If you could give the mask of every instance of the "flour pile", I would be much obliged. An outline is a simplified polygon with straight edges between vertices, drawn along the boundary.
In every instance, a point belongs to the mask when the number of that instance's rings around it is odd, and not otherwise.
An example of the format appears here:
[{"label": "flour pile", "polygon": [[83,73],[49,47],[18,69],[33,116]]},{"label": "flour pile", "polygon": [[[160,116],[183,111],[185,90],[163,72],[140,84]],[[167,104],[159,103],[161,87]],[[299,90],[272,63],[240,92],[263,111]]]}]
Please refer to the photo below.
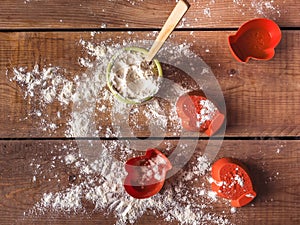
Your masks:
[{"label": "flour pile", "polygon": [[[210,165],[207,159],[201,155],[195,154],[188,169],[183,170],[174,177],[167,181],[162,191],[158,194],[150,198],[141,200],[134,199],[125,192],[123,187],[123,183],[126,173],[123,167],[123,163],[115,159],[113,155],[116,148],[126,149],[127,147],[122,141],[115,141],[114,144],[102,142],[102,150],[97,159],[90,163],[80,154],[74,150],[68,152],[63,159],[66,165],[74,167],[80,171],[77,179],[81,180],[79,184],[74,184],[62,191],[53,193],[44,193],[42,199],[25,215],[42,215],[48,212],[55,213],[63,212],[69,215],[79,213],[83,213],[87,211],[83,202],[88,202],[92,203],[94,208],[91,209],[94,213],[101,212],[112,214],[116,217],[116,225],[123,225],[136,222],[139,217],[148,212],[152,212],[155,215],[159,215],[166,221],[176,221],[182,224],[203,224],[207,223],[220,225],[231,224],[225,217],[225,212],[218,214],[215,213],[212,204],[217,201],[215,193],[208,190],[206,178],[205,174],[209,171]],[[171,144],[166,141],[165,143],[172,148]],[[92,145],[92,141],[88,144]]]},{"label": "flour pile", "polygon": [[[207,223],[220,224],[232,224],[225,216],[225,212],[216,212],[211,203],[216,202],[216,194],[209,190],[208,174],[210,167],[209,160],[200,152],[190,155],[190,149],[195,149],[196,140],[181,140],[175,146],[172,141],[162,140],[159,145],[163,145],[164,153],[171,156],[175,148],[181,153],[173,159],[176,165],[178,158],[186,157],[187,162],[191,158],[187,166],[180,165],[178,172],[168,179],[162,191],[158,194],[148,199],[138,200],[131,197],[124,191],[123,182],[126,175],[124,168],[124,163],[128,158],[137,155],[136,149],[146,149],[140,145],[148,143],[140,140],[122,139],[122,137],[135,137],[135,133],[129,134],[127,130],[132,128],[136,131],[143,130],[138,119],[142,115],[149,118],[149,128],[152,136],[160,136],[169,131],[167,126],[171,126],[175,135],[180,135],[181,129],[175,109],[175,102],[178,96],[189,91],[189,89],[168,82],[169,90],[159,94],[161,98],[166,99],[171,106],[167,116],[159,100],[154,99],[142,106],[134,106],[119,102],[106,87],[105,73],[108,62],[115,53],[125,46],[141,44],[148,47],[151,43],[144,41],[140,43],[124,41],[122,45],[118,44],[109,45],[105,42],[96,44],[85,40],[79,40],[88,56],[79,60],[80,65],[86,68],[86,72],[71,79],[67,79],[63,74],[68,73],[64,69],[52,66],[41,68],[36,65],[33,70],[29,71],[25,68],[16,68],[12,70],[13,75],[10,79],[18,84],[23,92],[24,98],[31,102],[33,115],[48,119],[48,121],[41,121],[40,126],[42,130],[53,127],[47,131],[55,133],[59,127],[52,115],[48,114],[44,109],[58,103],[68,113],[65,130],[65,137],[84,137],[90,140],[76,140],[77,147],[57,146],[61,153],[68,152],[63,159],[61,155],[53,158],[53,166],[57,161],[62,161],[66,165],[79,171],[80,183],[73,184],[61,191],[44,193],[41,199],[24,215],[42,215],[48,212],[60,212],[68,214],[84,213],[90,210],[94,213],[107,213],[115,215],[117,225],[123,225],[136,222],[139,218],[148,212],[152,212],[167,221],[176,221],[182,224],[203,224]],[[172,65],[180,65],[179,59],[185,58],[191,73],[199,63],[193,64],[194,57],[186,44],[164,47],[161,52],[166,53],[168,60],[174,60]],[[201,64],[200,76],[210,76],[210,70]],[[47,174],[47,170],[43,171],[39,164],[34,161],[31,166],[35,169],[39,168],[40,175]],[[99,136],[113,139],[108,141],[98,141]],[[86,207],[85,202],[92,203],[92,209]],[[129,127],[124,130],[124,121],[128,121]],[[55,117],[62,117],[58,111]],[[33,183],[37,178],[34,173]],[[112,114],[112,119],[106,116]],[[92,38],[97,34],[93,33]]]}]

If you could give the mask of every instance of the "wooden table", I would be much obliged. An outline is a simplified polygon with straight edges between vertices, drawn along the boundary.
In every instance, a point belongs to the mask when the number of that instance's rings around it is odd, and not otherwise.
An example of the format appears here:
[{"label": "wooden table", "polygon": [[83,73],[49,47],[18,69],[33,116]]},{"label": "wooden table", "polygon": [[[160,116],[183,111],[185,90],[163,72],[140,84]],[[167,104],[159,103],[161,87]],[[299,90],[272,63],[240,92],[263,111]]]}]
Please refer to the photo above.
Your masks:
[{"label": "wooden table", "polygon": [[[66,212],[46,210],[41,213],[32,213],[34,206],[48,193],[61,193],[86,179],[76,162],[69,153],[80,155],[81,146],[88,143],[114,145],[120,137],[114,134],[100,131],[96,137],[87,135],[79,137],[65,136],[72,110],[72,100],[63,105],[58,100],[46,104],[40,95],[40,90],[52,85],[49,78],[46,85],[33,89],[32,96],[24,96],[30,89],[13,78],[17,70],[32,71],[37,64],[40,71],[44,68],[59,67],[59,75],[67,80],[74,80],[76,76],[80,78],[87,69],[79,63],[79,59],[91,58],[80,42],[82,40],[95,44],[111,39],[115,43],[131,42],[135,40],[153,40],[174,6],[176,1],[146,0],[107,0],[103,1],[85,0],[2,0],[0,12],[0,72],[1,76],[0,91],[0,224],[114,224],[116,220],[113,211],[107,214],[107,210],[93,210],[96,205],[91,202],[84,202],[85,213],[81,210]],[[220,199],[209,204],[215,207],[208,211],[223,216],[234,224],[300,224],[300,179],[299,175],[300,163],[300,29],[300,1],[292,0],[281,0],[267,1],[257,0],[245,1],[241,0],[235,1],[230,0],[218,1],[207,0],[205,1],[190,1],[191,5],[190,9],[169,40],[175,46],[184,43],[190,45],[190,50],[203,59],[210,68],[219,83],[225,99],[227,114],[227,125],[224,137],[210,141],[218,144],[218,153],[213,160],[223,157],[234,157],[245,163],[253,176],[253,182],[258,191],[258,195],[251,205],[238,209],[236,213],[230,213],[230,206]],[[265,17],[275,20],[282,30],[282,39],[276,50],[274,58],[268,61],[259,61],[251,60],[247,63],[239,63],[232,56],[228,48],[227,37],[235,32],[242,23],[255,17]],[[167,145],[175,146],[181,137],[170,127],[164,136],[149,137],[147,126],[141,126],[137,132],[141,145],[152,147],[158,146],[163,152]],[[177,220],[167,222],[161,212],[156,217],[150,210],[139,217],[134,224],[178,224]],[[186,142],[196,142],[195,154],[201,154],[207,143],[208,139],[205,135],[184,137]],[[100,120],[111,116],[109,109],[94,117]],[[131,155],[132,151],[128,154],[121,149],[119,153],[123,160]],[[103,130],[111,126],[111,120],[103,120]],[[174,175],[168,182],[169,187],[178,181]],[[123,134],[122,140],[131,139]],[[110,107],[107,101],[101,105]],[[208,182],[202,181],[205,185],[209,188]],[[196,188],[200,184],[192,183]],[[90,178],[97,175],[97,170]],[[83,153],[81,160],[85,161]]]}]

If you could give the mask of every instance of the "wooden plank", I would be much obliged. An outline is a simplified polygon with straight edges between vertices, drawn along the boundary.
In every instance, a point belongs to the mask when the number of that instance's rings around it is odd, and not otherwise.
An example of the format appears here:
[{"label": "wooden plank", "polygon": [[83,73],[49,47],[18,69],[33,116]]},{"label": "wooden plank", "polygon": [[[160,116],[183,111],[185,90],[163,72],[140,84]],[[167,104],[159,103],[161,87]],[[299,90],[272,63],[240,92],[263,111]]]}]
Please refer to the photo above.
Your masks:
[{"label": "wooden plank", "polygon": [[[222,89],[226,102],[228,118],[226,136],[299,136],[300,130],[300,94],[299,90],[300,76],[299,54],[300,48],[300,31],[284,31],[281,43],[276,49],[276,56],[271,61],[251,61],[245,64],[236,62],[228,50],[227,37],[233,32],[177,32],[168,40],[176,46],[182,43],[186,43],[191,45],[190,49],[198,56],[202,58],[212,70]],[[87,69],[79,65],[78,59],[87,57],[87,51],[79,44],[80,40],[90,41],[96,45],[105,40],[109,46],[113,43],[133,42],[135,40],[147,40],[155,38],[156,33],[150,32],[104,32],[91,36],[89,32],[26,32],[22,33],[0,33],[0,71],[2,78],[0,85],[0,121],[4,128],[0,130],[0,137],[5,138],[32,137],[64,137],[68,120],[73,109],[71,104],[61,106],[59,100],[42,107],[39,105],[41,101],[39,94],[41,89],[37,89],[34,97],[23,98],[27,88],[14,81],[9,80],[14,76],[12,68],[28,67],[28,71],[32,71],[35,65],[39,65],[41,71],[44,66],[47,68],[56,66],[60,67],[59,74],[65,79],[72,80],[78,75],[79,79]],[[99,111],[96,117],[103,128],[99,136],[112,136],[106,133],[106,128],[111,126],[111,120],[105,120],[110,115],[109,111],[105,113]],[[147,125],[142,123],[140,129],[134,132],[139,136],[149,136]],[[168,128],[166,136],[178,136],[172,123]],[[41,116],[30,115],[37,108],[45,113]],[[174,73],[166,68],[165,75],[171,77]],[[50,130],[52,122],[56,125],[55,129]],[[108,107],[110,102],[104,102]],[[61,113],[58,119],[57,111]],[[128,127],[127,123],[122,127]]]},{"label": "wooden plank", "polygon": [[[74,212],[57,212],[47,209],[40,215],[28,213],[44,194],[54,193],[68,193],[68,188],[78,185],[85,181],[90,176],[97,181],[98,171],[89,176],[82,171],[87,156],[82,152],[87,145],[93,143],[95,147],[101,145],[99,141],[29,141],[16,141],[0,141],[0,208],[1,224],[91,224],[100,223],[113,224],[116,220],[113,215],[113,211],[106,216],[102,210],[93,211],[95,205],[89,201],[84,203],[85,212],[80,211]],[[299,188],[300,179],[298,175],[300,163],[299,141],[282,141],[272,140],[264,141],[255,140],[251,141],[224,141],[216,157],[212,157],[213,161],[221,157],[234,157],[247,165],[252,175],[254,184],[258,191],[258,195],[251,205],[238,209],[236,213],[230,213],[230,206],[220,199],[209,203],[212,207],[207,209],[211,214],[222,215],[234,224],[270,224],[274,225],[285,224],[299,224],[299,214],[300,210],[298,202],[300,201]],[[181,147],[191,144],[192,140],[186,140],[180,144],[176,141],[155,141],[147,140],[142,142],[149,147],[157,147],[168,155],[177,146]],[[161,217],[157,218],[150,212],[140,217],[135,224],[176,224],[178,222],[168,223]],[[187,166],[182,171],[189,171],[193,166],[197,155],[203,154],[207,141],[199,141],[196,145],[194,155]],[[209,175],[198,176],[198,180],[186,187],[201,187],[208,191],[210,186],[206,179]],[[121,152],[115,152],[116,156],[121,157],[121,161],[126,160],[133,152],[122,153],[125,149],[121,148]],[[170,185],[176,185],[180,178],[178,174],[168,180],[166,188]],[[113,150],[120,147],[119,141],[105,142],[107,146],[113,146]],[[211,142],[212,147],[220,144]],[[81,156],[78,156],[78,148],[81,152]],[[94,154],[95,160],[100,155]],[[205,183],[204,187],[198,185]],[[68,155],[74,155],[73,159]],[[177,199],[175,195],[173,201]],[[90,162],[94,161],[89,158]],[[203,197],[199,196],[199,200]],[[169,210],[173,210],[172,206]]]},{"label": "wooden plank", "polygon": [[[92,28],[96,29],[103,28],[159,28],[161,27],[175,5],[175,1],[161,1],[157,0],[149,1],[136,0],[118,1],[98,1],[92,0],[88,1],[72,0],[74,1],[62,0],[26,0],[22,1],[18,0],[3,0],[0,12],[0,27],[6,29],[59,28]],[[299,1],[293,0],[278,0],[274,1],[254,0],[249,1],[243,0],[234,1],[230,0],[218,1],[207,0],[205,1],[190,1],[191,7],[184,20],[178,27],[193,28],[217,28],[238,27],[247,20],[259,17],[266,17],[275,20],[281,27],[299,27],[300,17],[297,10],[300,6]]]}]

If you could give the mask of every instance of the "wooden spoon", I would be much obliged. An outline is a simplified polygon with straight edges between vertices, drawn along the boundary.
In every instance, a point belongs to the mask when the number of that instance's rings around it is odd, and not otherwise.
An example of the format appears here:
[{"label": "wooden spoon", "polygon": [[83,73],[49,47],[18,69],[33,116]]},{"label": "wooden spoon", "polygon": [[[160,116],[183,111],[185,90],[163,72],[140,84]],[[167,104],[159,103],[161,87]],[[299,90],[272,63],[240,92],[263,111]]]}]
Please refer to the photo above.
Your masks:
[{"label": "wooden spoon", "polygon": [[186,12],[190,6],[188,2],[184,0],[179,0],[175,7],[168,18],[157,37],[151,48],[145,58],[147,62],[151,62],[154,57],[160,49],[164,43]]}]

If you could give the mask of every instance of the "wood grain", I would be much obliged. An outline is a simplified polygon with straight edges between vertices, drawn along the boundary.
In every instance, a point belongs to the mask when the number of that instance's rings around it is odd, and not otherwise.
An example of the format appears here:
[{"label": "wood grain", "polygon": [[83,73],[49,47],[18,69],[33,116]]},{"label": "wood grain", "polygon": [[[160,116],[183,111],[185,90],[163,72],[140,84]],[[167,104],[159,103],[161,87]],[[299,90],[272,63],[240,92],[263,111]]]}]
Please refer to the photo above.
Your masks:
[{"label": "wood grain", "polygon": [[[258,196],[251,204],[238,210],[232,215],[229,204],[221,199],[211,204],[213,213],[223,215],[236,225],[283,225],[300,225],[300,179],[299,175],[300,163],[300,29],[300,0],[282,0],[266,1],[258,0],[190,1],[191,7],[167,42],[176,46],[187,42],[192,52],[202,59],[210,68],[218,82],[223,94],[218,94],[218,84],[212,81],[202,80],[201,71],[196,70],[194,75],[189,74],[166,61],[162,62],[165,78],[183,87],[203,88],[218,103],[222,105],[223,96],[226,104],[227,125],[224,139],[206,140],[205,136],[181,132],[178,120],[172,122],[169,102],[163,98],[156,98],[168,118],[165,132],[151,132],[151,121],[142,113],[131,113],[126,119],[117,122],[122,132],[116,136],[110,132],[116,128],[115,120],[111,114],[113,108],[111,101],[103,100],[105,90],[99,94],[96,107],[105,106],[105,111],[95,110],[95,126],[101,127],[98,135],[73,136],[73,139],[67,139],[65,131],[69,128],[68,122],[75,107],[72,103],[63,105],[58,101],[41,106],[40,90],[36,89],[33,97],[24,96],[26,87],[13,80],[13,70],[21,68],[31,72],[36,65],[40,68],[59,67],[59,74],[71,81],[77,76],[80,80],[85,72],[92,73],[79,63],[81,58],[90,58],[93,63],[95,58],[88,55],[86,49],[80,44],[80,40],[89,41],[94,44],[104,43],[108,46],[143,40],[154,40],[175,5],[177,1],[163,0],[102,0],[2,0],[0,10],[0,192],[0,224],[56,224],[102,224],[113,225],[116,220],[113,215],[103,211],[94,211],[95,205],[91,202],[84,200],[85,212],[58,212],[47,210],[40,214],[28,213],[45,193],[63,192],[73,185],[82,184],[87,178],[76,164],[66,164],[66,156],[71,153],[76,155],[79,162],[92,161],[99,158],[99,146],[104,143],[109,146],[115,159],[124,162],[134,154],[151,147],[156,147],[171,158],[176,146],[180,148],[180,159],[184,159],[187,163],[182,170],[188,170],[199,163],[196,159],[197,155],[206,154],[212,162],[222,157],[233,157],[244,163],[249,168]],[[276,50],[275,57],[269,61],[256,61],[252,60],[248,63],[239,63],[230,55],[227,39],[243,22],[258,17],[265,17],[273,20],[282,28],[282,39]],[[142,225],[156,224],[165,225],[178,225],[177,221],[167,222],[159,215],[155,215],[150,210],[133,224]],[[203,180],[205,189],[209,190],[210,186],[207,180],[209,173],[185,185],[199,188]],[[181,179],[178,173],[166,180],[165,189],[174,188]],[[167,82],[157,95],[161,97],[168,86]],[[173,163],[173,168],[181,168],[179,159]],[[91,179],[100,177],[100,170],[91,175]],[[148,106],[144,104],[136,107],[145,110]],[[42,115],[38,116],[36,109],[42,110]],[[59,127],[51,129],[52,122]],[[198,197],[201,204],[204,197]],[[190,159],[187,153],[193,153]],[[123,149],[128,146],[129,151]]]},{"label": "wood grain", "polygon": [[[121,1],[117,0],[109,1],[108,0],[102,1],[90,0],[86,1],[76,0],[32,0],[28,1],[12,0],[1,0],[0,19],[0,27],[3,29],[29,29],[44,28],[48,29],[85,28],[97,29],[101,28],[160,28],[166,20],[175,5],[175,1],[161,0],[144,1],[134,0]],[[300,9],[300,2],[295,0],[277,1],[263,1],[257,0],[245,1],[241,0],[237,1],[228,0],[220,1],[207,1],[190,1],[191,7],[185,17],[185,21],[179,25],[179,27],[192,28],[219,28],[238,27],[247,20],[258,17],[266,17],[275,20],[281,27],[299,27],[300,21],[300,17],[297,9]]]},{"label": "wood grain", "polygon": [[[238,137],[243,136],[298,136],[300,132],[300,90],[300,66],[299,62],[300,44],[300,31],[283,31],[282,41],[276,49],[275,57],[269,61],[251,61],[246,64],[236,62],[229,52],[227,38],[232,32],[223,31],[205,32],[193,32],[175,32],[168,41],[176,45],[185,42],[191,44],[190,49],[204,60],[212,70],[219,83],[224,95],[227,108],[227,125],[226,136]],[[6,128],[0,130],[0,137],[5,138],[32,137],[64,137],[64,132],[66,128],[66,123],[72,109],[71,105],[64,108],[57,102],[52,103],[43,110],[47,113],[41,118],[29,115],[39,103],[38,94],[34,99],[24,98],[24,88],[15,82],[8,80],[13,77],[13,68],[27,67],[30,72],[35,65],[50,67],[49,65],[62,67],[61,72],[67,79],[73,80],[76,75],[80,76],[87,70],[80,66],[77,60],[81,57],[86,57],[86,52],[79,43],[81,39],[90,41],[95,44],[112,39],[111,43],[119,43],[125,40],[146,40],[155,38],[155,33],[149,32],[103,32],[91,37],[89,32],[19,32],[15,33],[0,33],[0,71],[2,79],[0,83],[0,122]],[[45,119],[49,122],[59,123],[61,127],[54,132],[41,130],[41,119]],[[137,136],[147,136],[147,126],[142,126]],[[174,136],[174,129],[171,125],[166,136]],[[104,128],[110,126],[110,121],[101,121]],[[62,113],[61,118],[57,118],[57,110]],[[173,75],[166,68],[165,74]],[[104,118],[103,115],[99,115],[99,119]]]},{"label": "wood grain", "polygon": [[[75,154],[84,141],[21,141],[16,140],[12,141],[0,141],[0,208],[1,224],[96,224],[114,224],[115,219],[111,216],[104,216],[103,212],[92,212],[93,204],[86,204],[87,212],[83,213],[72,213],[46,212],[40,216],[23,214],[31,209],[35,203],[39,201],[44,193],[62,191],[74,184],[69,176],[78,176],[81,172],[73,165],[68,165],[64,162],[65,156],[70,153]],[[232,157],[238,159],[247,165],[252,175],[253,181],[258,191],[258,195],[251,206],[242,207],[236,214],[230,214],[230,207],[219,199],[214,205],[214,212],[219,213],[224,211],[227,218],[235,224],[267,224],[278,225],[285,224],[294,225],[299,224],[300,220],[299,215],[300,209],[298,204],[300,200],[299,189],[300,180],[298,173],[300,164],[299,160],[300,156],[299,141],[278,141],[274,140],[266,141],[252,140],[254,141],[224,141],[219,152],[214,160],[223,157]],[[135,224],[178,224],[164,222],[162,218],[157,218],[149,212],[149,215],[145,215]],[[163,151],[166,146],[177,146],[177,141],[146,140],[148,146],[156,146]],[[202,154],[207,142],[199,141],[194,154]],[[76,179],[75,184],[81,183],[80,179]],[[95,145],[100,141],[93,141]],[[111,140],[108,144],[114,144]],[[35,175],[36,180],[32,180]],[[186,140],[187,143],[192,141]]]}]

